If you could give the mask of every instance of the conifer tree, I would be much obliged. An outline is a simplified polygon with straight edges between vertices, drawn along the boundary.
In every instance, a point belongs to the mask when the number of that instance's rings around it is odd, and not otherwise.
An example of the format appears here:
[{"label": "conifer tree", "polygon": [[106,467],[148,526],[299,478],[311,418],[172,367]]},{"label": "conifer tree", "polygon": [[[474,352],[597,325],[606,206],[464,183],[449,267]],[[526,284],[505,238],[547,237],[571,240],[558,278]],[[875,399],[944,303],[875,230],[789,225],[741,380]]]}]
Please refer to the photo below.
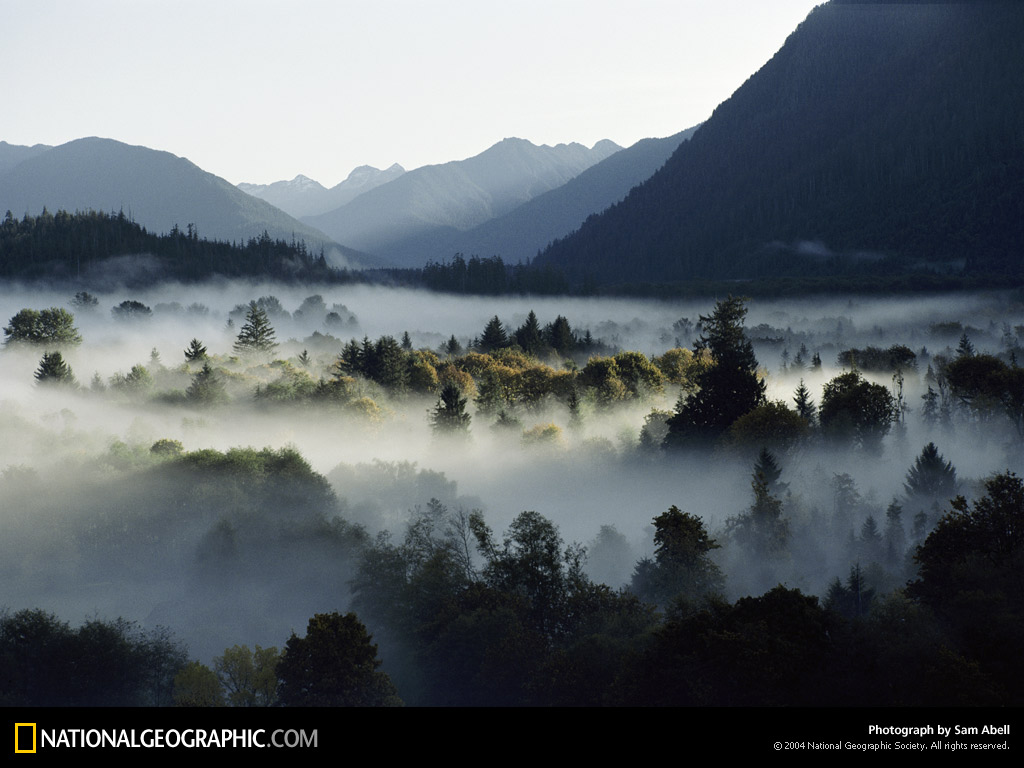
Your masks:
[{"label": "conifer tree", "polygon": [[201,370],[194,375],[191,383],[186,392],[186,397],[189,401],[199,405],[213,405],[228,400],[224,385],[220,378],[211,367],[208,361],[205,361]]},{"label": "conifer tree", "polygon": [[934,443],[929,442],[923,449],[908,472],[904,486],[907,497],[924,497],[930,500],[944,502],[956,496],[958,487],[956,471],[950,462],[944,460]]},{"label": "conifer tree", "polygon": [[198,339],[193,338],[190,343],[188,348],[184,352],[184,357],[187,362],[195,362],[207,359],[207,349]]},{"label": "conifer tree", "polygon": [[886,524],[884,537],[889,565],[897,565],[902,561],[906,548],[906,535],[902,520],[903,508],[894,497],[886,512]]},{"label": "conifer tree", "polygon": [[798,415],[807,420],[812,427],[815,422],[817,411],[816,405],[810,396],[810,392],[806,386],[803,379],[800,379],[800,383],[795,393],[794,401]]},{"label": "conifer tree", "polygon": [[674,416],[668,421],[669,429],[665,443],[666,447],[680,447],[691,441],[713,441],[721,435],[741,416],[766,402],[766,385],[757,375],[758,364],[750,341],[745,336],[743,325],[747,311],[743,299],[731,297],[719,302],[710,316],[700,316],[703,332],[695,347],[695,353],[709,350],[713,363],[695,376],[695,389],[679,399]]},{"label": "conifer tree", "polygon": [[39,366],[34,375],[39,384],[53,384],[74,385],[76,382],[71,368],[63,358],[59,351],[44,353]]},{"label": "conifer tree", "polygon": [[496,314],[487,324],[477,346],[481,352],[486,353],[509,346],[508,336],[506,330]]},{"label": "conifer tree", "polygon": [[242,355],[263,354],[269,354],[276,348],[275,333],[265,310],[253,300],[249,306],[245,322],[238,335],[234,347],[235,352]]},{"label": "conifer tree", "polygon": [[528,354],[535,354],[540,350],[543,343],[541,327],[535,313],[531,310],[528,315],[526,320],[522,326],[516,330],[515,335],[516,341],[521,348]]},{"label": "conifer tree", "polygon": [[466,411],[467,398],[463,397],[460,388],[455,384],[451,382],[445,384],[440,393],[439,400],[433,411],[431,418],[431,425],[435,433],[441,435],[464,435],[468,434],[471,417]]}]

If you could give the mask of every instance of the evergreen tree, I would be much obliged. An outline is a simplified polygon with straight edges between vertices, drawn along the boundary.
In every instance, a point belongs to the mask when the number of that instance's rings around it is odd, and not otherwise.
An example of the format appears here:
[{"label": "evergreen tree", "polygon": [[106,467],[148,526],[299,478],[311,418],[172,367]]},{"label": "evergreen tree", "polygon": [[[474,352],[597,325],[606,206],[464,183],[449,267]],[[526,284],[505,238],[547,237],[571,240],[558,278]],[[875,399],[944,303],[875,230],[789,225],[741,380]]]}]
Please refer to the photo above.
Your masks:
[{"label": "evergreen tree", "polygon": [[761,477],[770,491],[775,494],[786,492],[788,484],[778,482],[782,472],[774,455],[766,448],[762,448],[755,462],[753,471],[752,480],[756,481]]},{"label": "evergreen tree", "polygon": [[972,357],[976,354],[974,346],[965,331],[960,338],[956,353],[956,359],[967,358]]},{"label": "evergreen tree", "polygon": [[409,335],[408,331],[404,331],[401,342],[401,348],[405,351],[409,351],[413,348],[410,335]]},{"label": "evergreen tree", "polygon": [[765,383],[757,377],[757,362],[751,342],[745,336],[743,325],[747,310],[742,299],[731,297],[719,302],[710,316],[700,316],[704,332],[695,346],[696,354],[708,349],[713,362],[694,376],[694,390],[679,399],[674,416],[668,421],[669,429],[665,443],[666,447],[680,447],[690,441],[713,441],[723,434],[738,418],[766,401]]},{"label": "evergreen tree", "polygon": [[576,345],[576,341],[569,323],[565,317],[559,315],[554,322],[546,326],[544,334],[545,339],[549,346],[553,348],[559,355],[565,356],[572,352]]},{"label": "evergreen tree", "polygon": [[787,549],[789,540],[789,522],[782,517],[782,501],[772,493],[764,475],[757,472],[752,481],[754,500],[748,512],[729,520],[729,530],[734,539],[743,547],[756,556],[767,566],[767,560],[776,559],[784,555]]},{"label": "evergreen tree", "polygon": [[540,351],[543,344],[542,333],[540,325],[535,313],[532,309],[528,315],[527,319],[521,327],[515,331],[516,343],[527,353],[533,355]]},{"label": "evergreen tree", "polygon": [[938,422],[940,417],[939,402],[939,395],[930,384],[926,393],[921,397],[924,401],[924,405],[922,409],[922,417],[926,424],[933,426]]},{"label": "evergreen tree", "polygon": [[44,353],[39,366],[34,375],[39,384],[53,384],[74,385],[76,382],[71,368],[63,358],[59,351]]},{"label": "evergreen tree", "polygon": [[835,611],[851,619],[859,618],[866,615],[869,611],[875,595],[875,590],[868,587],[859,563],[852,567],[845,585],[841,584],[838,578],[831,585],[825,603],[826,609]]},{"label": "evergreen tree", "polygon": [[207,349],[198,339],[193,338],[190,343],[188,348],[184,352],[184,357],[187,362],[195,362],[207,359]]},{"label": "evergreen tree", "polygon": [[477,345],[481,352],[486,353],[509,346],[508,335],[503,325],[498,317],[494,316],[486,325]]},{"label": "evergreen tree", "polygon": [[454,357],[460,355],[462,351],[462,346],[453,334],[449,339],[442,347],[442,352],[450,357]]},{"label": "evergreen tree", "polygon": [[345,344],[333,368],[333,374],[336,378],[364,373],[364,350],[369,344],[367,339],[361,347],[359,342],[354,338]]},{"label": "evergreen tree", "polygon": [[890,565],[898,565],[902,563],[906,548],[906,536],[902,520],[903,508],[894,497],[886,512],[886,526],[884,536],[888,561]]},{"label": "evergreen tree", "polygon": [[795,393],[794,400],[798,415],[807,420],[808,423],[813,426],[815,422],[817,410],[815,403],[810,397],[810,393],[802,378]]},{"label": "evergreen tree", "polygon": [[906,475],[905,490],[907,498],[922,497],[930,501],[946,502],[957,495],[958,483],[955,469],[949,461],[945,461],[933,442],[929,442],[923,449]]},{"label": "evergreen tree", "polygon": [[467,398],[463,397],[460,388],[452,382],[447,382],[440,392],[439,400],[431,416],[431,425],[435,433],[441,435],[464,435],[468,434],[471,417],[466,411]]},{"label": "evergreen tree", "polygon": [[254,301],[249,306],[245,322],[238,335],[233,350],[240,355],[269,354],[276,348],[275,333],[265,310]]},{"label": "evergreen tree", "polygon": [[571,430],[579,430],[582,426],[583,422],[582,417],[579,397],[575,385],[571,392],[567,403],[569,411],[569,421],[568,425]]},{"label": "evergreen tree", "polygon": [[198,405],[212,405],[227,401],[227,396],[224,384],[218,375],[211,367],[208,361],[204,361],[203,368],[193,376],[192,381],[186,392],[186,397],[189,401]]}]

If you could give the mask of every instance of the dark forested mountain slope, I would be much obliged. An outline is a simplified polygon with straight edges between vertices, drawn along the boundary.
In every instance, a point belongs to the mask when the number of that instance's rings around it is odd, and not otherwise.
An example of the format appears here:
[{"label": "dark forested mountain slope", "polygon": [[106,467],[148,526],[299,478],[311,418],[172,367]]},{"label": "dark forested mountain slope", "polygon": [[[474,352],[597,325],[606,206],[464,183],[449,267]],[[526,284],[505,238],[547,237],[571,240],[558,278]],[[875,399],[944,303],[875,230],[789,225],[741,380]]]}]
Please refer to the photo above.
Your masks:
[{"label": "dark forested mountain slope", "polygon": [[182,229],[193,223],[201,236],[219,240],[246,242],[266,231],[272,238],[304,240],[312,248],[332,244],[328,236],[289,216],[268,203],[245,194],[223,179],[200,169],[189,161],[169,153],[95,137],[75,140],[29,157],[0,175],[0,215],[9,209],[18,219],[25,214],[39,215],[45,206],[48,210],[124,212],[152,232],[165,233],[177,225]]},{"label": "dark forested mountain slope", "polygon": [[1021,273],[1024,230],[1024,89],[1020,89],[1024,9],[1019,3],[907,5],[829,3],[814,10],[769,63],[747,81],[652,178],[603,215],[590,219],[577,234],[553,245],[537,261],[565,269],[573,281],[591,280],[605,284],[899,271],[922,267],[969,273]]}]

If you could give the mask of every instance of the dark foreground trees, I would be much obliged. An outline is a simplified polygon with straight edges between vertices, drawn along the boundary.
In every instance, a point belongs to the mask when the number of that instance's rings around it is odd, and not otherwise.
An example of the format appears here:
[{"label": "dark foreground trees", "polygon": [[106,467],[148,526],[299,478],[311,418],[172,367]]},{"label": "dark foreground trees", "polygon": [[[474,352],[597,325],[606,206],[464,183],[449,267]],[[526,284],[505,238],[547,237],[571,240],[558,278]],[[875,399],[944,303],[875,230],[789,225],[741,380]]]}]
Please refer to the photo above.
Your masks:
[{"label": "dark foreground trees", "polygon": [[54,615],[40,610],[24,610],[14,613],[0,613],[0,706],[163,706],[171,704],[173,678],[186,662],[186,650],[163,629],[144,630],[134,623],[121,619],[110,621],[91,619],[75,629]]},{"label": "dark foreground trees", "polygon": [[277,672],[280,680],[278,695],[281,703],[287,706],[398,706],[402,704],[395,688],[386,674],[378,670],[381,662],[377,657],[377,650],[364,626],[352,612],[343,616],[336,613],[316,614],[310,619],[305,638],[293,634],[286,644]]},{"label": "dark foreground trees", "polygon": [[978,663],[983,671],[1005,688],[1013,705],[1024,703],[1024,665],[1020,663],[1019,650],[1024,644],[1024,482],[1012,472],[993,476],[986,484],[986,495],[970,504],[961,496],[952,501],[952,511],[942,518],[917,552],[915,559],[919,566],[919,577],[909,588],[911,595],[930,607],[945,624],[957,649]]}]

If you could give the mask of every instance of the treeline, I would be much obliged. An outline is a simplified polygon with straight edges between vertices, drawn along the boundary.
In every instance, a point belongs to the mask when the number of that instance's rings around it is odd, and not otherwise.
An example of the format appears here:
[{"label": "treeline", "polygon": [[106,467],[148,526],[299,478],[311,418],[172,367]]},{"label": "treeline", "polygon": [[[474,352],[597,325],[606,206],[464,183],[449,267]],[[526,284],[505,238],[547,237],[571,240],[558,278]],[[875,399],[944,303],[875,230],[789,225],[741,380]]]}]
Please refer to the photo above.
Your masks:
[{"label": "treeline", "polygon": [[[288,242],[272,239],[266,232],[243,243],[230,243],[202,238],[192,223],[183,231],[176,226],[167,234],[159,235],[149,232],[120,211],[116,215],[92,211],[71,213],[62,210],[54,214],[45,209],[39,216],[26,215],[19,221],[8,210],[0,226],[0,277],[28,280],[72,279],[76,280],[117,281],[138,286],[166,280],[199,281],[218,275],[229,277],[263,277],[288,281],[298,279],[342,283],[350,278],[347,272],[329,267],[323,251],[312,253],[302,241]],[[102,264],[111,257],[144,254],[158,259],[156,267],[141,265],[136,271],[123,266],[116,275],[103,275]]]},{"label": "treeline", "polygon": [[[276,577],[298,564],[330,583],[320,602],[352,605],[356,613],[312,613],[304,638],[292,633],[282,649],[231,645],[209,665],[187,660],[186,648],[165,630],[144,631],[130,622],[92,619],[76,630],[50,614],[29,610],[0,615],[0,700],[7,705],[358,706],[407,704],[441,706],[585,705],[764,706],[1020,706],[1024,670],[1017,649],[1024,634],[1024,605],[1018,585],[1024,551],[1019,522],[1024,513],[1024,483],[1013,473],[994,475],[973,503],[957,496],[923,543],[910,549],[908,585],[879,591],[859,563],[836,579],[824,600],[781,585],[731,601],[721,595],[730,573],[714,557],[721,548],[739,548],[746,559],[766,567],[782,566],[807,532],[790,529],[775,516],[779,477],[761,461],[752,484],[754,500],[750,510],[735,517],[721,539],[709,534],[701,517],[673,507],[653,518],[655,554],[636,563],[629,585],[616,589],[587,576],[587,549],[564,543],[557,527],[537,511],[522,512],[499,538],[478,510],[452,509],[435,499],[414,511],[400,538],[369,538],[337,518],[328,524],[349,530],[347,545],[314,567],[290,557]],[[125,484],[134,487],[156,472],[183,485],[196,478],[211,497],[195,493],[191,516],[222,508],[220,485],[253,501],[272,491],[263,508],[282,521],[289,515],[274,508],[294,495],[322,496],[324,481],[291,452],[151,451],[154,467],[125,474]],[[165,534],[162,541],[196,549],[211,589],[227,589],[233,568],[248,567],[247,590],[252,588],[255,547],[296,546],[290,535],[273,532],[259,514],[237,515],[230,538],[219,523],[197,542]],[[894,565],[903,559],[891,524],[883,536],[864,527],[856,547]],[[911,496],[939,477],[956,478],[928,449],[907,477]],[[106,543],[123,547],[125,531],[136,541],[152,535],[149,515],[119,520]],[[84,525],[71,538],[97,538]],[[253,616],[272,606],[256,600]],[[252,552],[235,551],[233,537]],[[244,490],[251,479],[261,487]]]}]

